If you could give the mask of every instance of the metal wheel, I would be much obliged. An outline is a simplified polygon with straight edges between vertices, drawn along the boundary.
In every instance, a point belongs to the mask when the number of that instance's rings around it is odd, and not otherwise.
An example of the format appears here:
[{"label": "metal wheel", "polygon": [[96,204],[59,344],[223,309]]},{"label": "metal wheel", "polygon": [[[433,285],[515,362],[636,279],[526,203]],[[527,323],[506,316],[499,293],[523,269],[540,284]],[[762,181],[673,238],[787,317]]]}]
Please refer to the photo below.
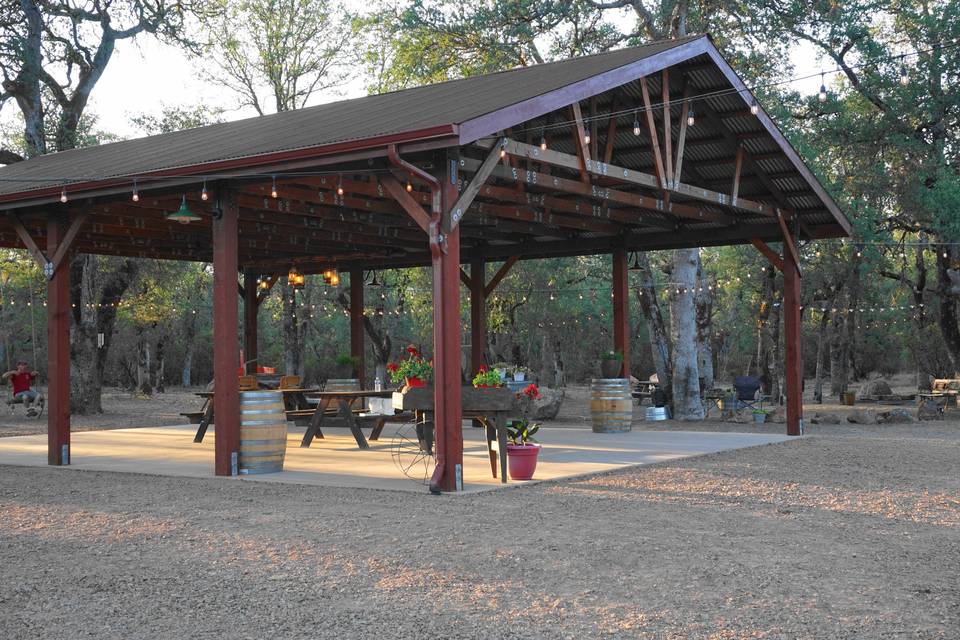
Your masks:
[{"label": "metal wheel", "polygon": [[434,428],[432,422],[408,422],[400,425],[391,442],[391,456],[395,464],[405,476],[421,484],[429,484],[435,466],[434,449]]}]

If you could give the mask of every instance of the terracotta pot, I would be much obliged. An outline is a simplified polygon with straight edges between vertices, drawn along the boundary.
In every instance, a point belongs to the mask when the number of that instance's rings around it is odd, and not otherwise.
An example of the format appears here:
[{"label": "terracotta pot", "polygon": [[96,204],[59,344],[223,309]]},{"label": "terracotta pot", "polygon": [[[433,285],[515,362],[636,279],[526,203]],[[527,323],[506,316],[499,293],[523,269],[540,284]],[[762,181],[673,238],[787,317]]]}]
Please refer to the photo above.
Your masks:
[{"label": "terracotta pot", "polygon": [[514,480],[532,480],[537,465],[538,455],[541,448],[540,444],[531,444],[521,445],[507,444],[508,469],[510,478]]},{"label": "terracotta pot", "polygon": [[406,377],[405,382],[407,387],[414,388],[426,387],[427,383],[426,381],[416,377]]},{"label": "terracotta pot", "polygon": [[600,364],[601,366],[601,376],[606,379],[619,378],[622,367],[622,361],[615,359],[603,359]]}]

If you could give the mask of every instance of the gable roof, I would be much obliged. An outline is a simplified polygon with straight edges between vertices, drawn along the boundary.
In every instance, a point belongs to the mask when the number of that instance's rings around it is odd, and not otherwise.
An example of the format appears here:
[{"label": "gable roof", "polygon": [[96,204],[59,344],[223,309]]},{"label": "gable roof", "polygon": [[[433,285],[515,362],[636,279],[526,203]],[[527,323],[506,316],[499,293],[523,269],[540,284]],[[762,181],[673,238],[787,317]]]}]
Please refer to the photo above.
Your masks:
[{"label": "gable roof", "polygon": [[254,165],[262,161],[324,153],[348,146],[352,149],[392,142],[419,140],[445,135],[458,136],[461,125],[565,87],[670,50],[706,36],[693,36],[598,54],[336,102],[296,110],[41,156],[0,168],[0,203],[31,191],[97,182],[112,178],[168,173],[200,173],[230,166]]}]

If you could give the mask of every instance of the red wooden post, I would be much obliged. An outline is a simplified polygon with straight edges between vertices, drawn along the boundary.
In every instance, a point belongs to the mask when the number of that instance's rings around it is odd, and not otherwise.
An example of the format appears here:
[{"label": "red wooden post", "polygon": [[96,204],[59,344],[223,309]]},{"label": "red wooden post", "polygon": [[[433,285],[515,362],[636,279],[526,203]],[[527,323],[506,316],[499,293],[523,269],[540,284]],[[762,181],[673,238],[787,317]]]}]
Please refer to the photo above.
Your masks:
[{"label": "red wooden post", "polygon": [[247,374],[255,375],[259,364],[258,357],[258,286],[256,274],[246,269],[244,273],[244,349],[245,369]]},{"label": "red wooden post", "polygon": [[215,474],[225,476],[234,475],[239,445],[239,389],[237,372],[238,352],[237,274],[238,268],[238,209],[233,194],[224,191],[220,197],[221,216],[213,221],[214,306],[213,310],[214,342],[214,378]]},{"label": "red wooden post", "polygon": [[[445,236],[441,247],[432,246],[434,339],[434,393],[437,469],[432,480],[432,486],[442,491],[455,491],[462,487],[463,442],[462,438],[460,324],[460,236],[458,227]],[[439,154],[437,163],[443,167],[440,177],[441,205],[446,216],[457,198],[456,161],[453,156]]]},{"label": "red wooden post", "polygon": [[363,386],[364,374],[364,281],[362,269],[355,269],[350,271],[350,334],[351,356],[357,359],[358,363],[354,372],[355,376],[361,380],[361,387]]},{"label": "red wooden post", "polygon": [[[801,345],[800,286],[800,272],[792,251],[785,246],[783,259],[784,265],[784,296],[783,305],[785,332],[786,367],[787,435],[798,436],[802,434],[802,400],[803,366]],[[784,242],[792,242],[787,237]]]},{"label": "red wooden post", "polygon": [[[48,428],[48,465],[64,465],[70,463],[70,334],[69,259],[64,259],[48,282],[47,308],[48,354],[48,389],[47,396]],[[49,216],[47,226],[47,255],[53,256],[63,238],[64,229],[59,216]]]},{"label": "red wooden post", "polygon": [[613,317],[614,349],[623,354],[623,364],[620,375],[626,377],[630,377],[630,326],[629,303],[628,266],[627,254],[625,250],[621,249],[614,252],[613,257]]},{"label": "red wooden post", "polygon": [[481,364],[485,364],[484,359],[484,354],[486,342],[486,296],[485,292],[486,278],[485,262],[481,259],[471,261],[470,275],[471,283],[470,295],[471,309],[471,373],[477,373]]}]

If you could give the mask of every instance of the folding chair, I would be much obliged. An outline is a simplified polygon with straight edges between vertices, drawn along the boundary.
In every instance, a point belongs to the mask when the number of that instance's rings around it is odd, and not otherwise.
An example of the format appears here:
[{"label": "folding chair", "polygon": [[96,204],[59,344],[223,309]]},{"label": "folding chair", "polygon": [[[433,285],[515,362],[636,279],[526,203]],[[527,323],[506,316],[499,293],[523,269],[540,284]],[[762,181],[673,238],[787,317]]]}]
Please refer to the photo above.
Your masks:
[{"label": "folding chair", "polygon": [[761,399],[758,393],[761,388],[761,381],[756,376],[738,376],[733,380],[733,385],[736,392],[736,409],[742,408],[757,409],[762,408],[757,405],[761,403]]}]

